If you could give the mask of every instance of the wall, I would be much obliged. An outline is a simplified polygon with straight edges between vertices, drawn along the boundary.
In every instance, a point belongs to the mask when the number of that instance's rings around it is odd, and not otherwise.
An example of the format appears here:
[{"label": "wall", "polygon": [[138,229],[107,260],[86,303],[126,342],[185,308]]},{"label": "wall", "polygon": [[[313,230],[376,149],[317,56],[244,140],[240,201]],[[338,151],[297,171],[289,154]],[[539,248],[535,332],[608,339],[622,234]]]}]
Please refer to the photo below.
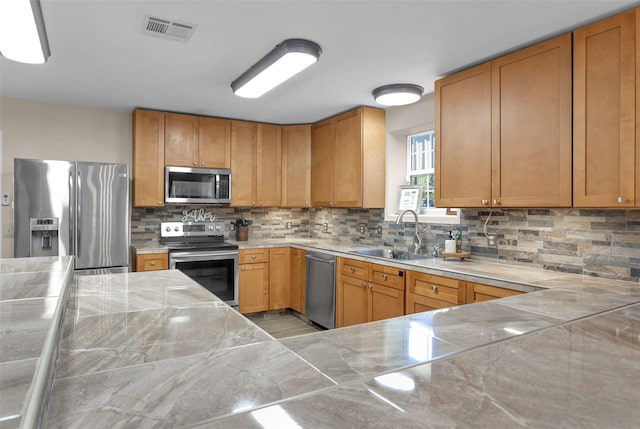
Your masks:
[{"label": "wall", "polygon": [[[0,101],[0,128],[3,132],[2,167],[2,192],[9,192],[13,201],[13,158],[52,159],[127,163],[131,165],[132,125],[130,112],[72,106],[60,104],[38,102],[2,97]],[[2,257],[13,257],[13,238],[2,238]],[[13,208],[9,207],[2,207],[2,223],[13,223]]]}]

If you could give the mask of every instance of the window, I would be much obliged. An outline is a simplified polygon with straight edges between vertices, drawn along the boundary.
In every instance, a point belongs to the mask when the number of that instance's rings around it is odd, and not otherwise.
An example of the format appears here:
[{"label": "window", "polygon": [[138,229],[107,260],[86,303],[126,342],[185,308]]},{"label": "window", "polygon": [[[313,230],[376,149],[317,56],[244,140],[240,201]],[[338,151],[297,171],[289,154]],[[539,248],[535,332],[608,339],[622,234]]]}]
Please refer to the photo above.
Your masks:
[{"label": "window", "polygon": [[435,151],[435,134],[433,130],[431,131],[409,135],[407,138],[407,180],[410,185],[419,186],[422,188],[422,201],[421,208],[423,212],[435,208],[434,189],[434,171],[435,161],[434,157]]}]

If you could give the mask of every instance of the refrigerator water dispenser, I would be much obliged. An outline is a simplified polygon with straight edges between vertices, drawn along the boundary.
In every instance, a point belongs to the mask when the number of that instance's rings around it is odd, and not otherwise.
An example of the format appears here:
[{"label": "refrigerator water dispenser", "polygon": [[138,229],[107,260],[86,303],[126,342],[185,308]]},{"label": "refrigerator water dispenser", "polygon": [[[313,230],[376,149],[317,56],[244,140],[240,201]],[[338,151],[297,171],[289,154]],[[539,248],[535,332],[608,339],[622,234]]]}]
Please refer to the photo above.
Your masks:
[{"label": "refrigerator water dispenser", "polygon": [[58,251],[59,221],[57,217],[51,217],[49,218],[30,218],[30,229],[31,233],[30,256],[32,257],[47,256],[59,256]]}]

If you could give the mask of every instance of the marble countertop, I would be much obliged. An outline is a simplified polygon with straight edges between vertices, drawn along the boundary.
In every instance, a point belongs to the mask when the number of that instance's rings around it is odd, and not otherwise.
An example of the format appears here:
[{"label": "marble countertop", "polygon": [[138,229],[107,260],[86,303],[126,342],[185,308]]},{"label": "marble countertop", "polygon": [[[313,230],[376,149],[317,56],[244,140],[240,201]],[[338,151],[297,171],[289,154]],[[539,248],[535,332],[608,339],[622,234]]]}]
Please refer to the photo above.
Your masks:
[{"label": "marble countertop", "polygon": [[276,340],[180,272],[168,271],[78,277],[71,292],[44,428],[127,427],[271,428],[380,427],[424,428],[439,427],[636,427],[640,415],[640,285],[592,278],[581,282],[550,280],[555,288],[496,300],[405,316],[361,325]]}]

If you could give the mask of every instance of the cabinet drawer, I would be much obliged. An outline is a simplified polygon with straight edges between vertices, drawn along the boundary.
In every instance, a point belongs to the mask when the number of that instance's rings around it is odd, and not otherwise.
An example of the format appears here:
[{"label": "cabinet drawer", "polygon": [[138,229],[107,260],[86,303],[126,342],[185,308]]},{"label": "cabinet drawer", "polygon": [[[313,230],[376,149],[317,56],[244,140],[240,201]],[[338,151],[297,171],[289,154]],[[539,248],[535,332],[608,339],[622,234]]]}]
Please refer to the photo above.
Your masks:
[{"label": "cabinet drawer", "polygon": [[503,288],[468,282],[467,283],[467,303],[486,301],[525,293],[520,291]]},{"label": "cabinet drawer", "polygon": [[435,310],[443,308],[451,307],[453,305],[446,301],[435,299],[431,297],[423,296],[411,293],[406,293],[406,313],[411,314],[428,311]]},{"label": "cabinet drawer", "polygon": [[368,271],[368,263],[361,261],[343,258],[339,258],[339,271],[341,275],[348,276],[354,278],[365,280],[367,279]]},{"label": "cabinet drawer", "polygon": [[268,262],[269,256],[268,249],[243,249],[239,251],[239,264],[263,263]]},{"label": "cabinet drawer", "polygon": [[404,274],[405,274],[404,270],[386,266],[374,264],[370,264],[368,275],[369,282],[374,282],[378,284],[387,286],[404,291],[405,287]]},{"label": "cabinet drawer", "polygon": [[414,294],[432,298],[450,303],[454,305],[465,303],[465,284],[463,281],[422,273],[408,272],[408,292]]},{"label": "cabinet drawer", "polygon": [[145,271],[164,270],[168,269],[168,253],[155,253],[153,254],[146,254],[136,255],[136,271]]}]

